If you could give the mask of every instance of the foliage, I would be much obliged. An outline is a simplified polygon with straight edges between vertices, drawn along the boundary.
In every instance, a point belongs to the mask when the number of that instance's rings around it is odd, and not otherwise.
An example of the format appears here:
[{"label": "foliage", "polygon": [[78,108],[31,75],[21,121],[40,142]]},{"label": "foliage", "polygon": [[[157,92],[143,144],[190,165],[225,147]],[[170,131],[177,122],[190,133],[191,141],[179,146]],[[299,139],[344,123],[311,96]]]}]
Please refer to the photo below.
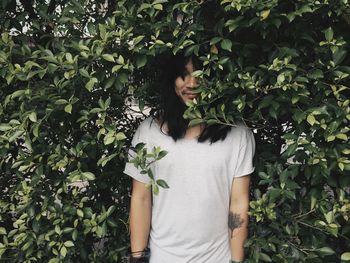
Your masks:
[{"label": "foliage", "polygon": [[141,109],[157,105],[157,96],[150,84],[155,77],[158,54],[182,51],[199,56],[205,67],[195,73],[202,83],[199,88],[200,98],[188,108],[184,116],[192,120],[191,124],[202,122],[232,125],[242,117],[256,132],[257,149],[251,206],[250,238],[247,243],[248,259],[252,262],[334,262],[350,260],[349,224],[350,208],[349,79],[350,5],[347,0],[265,1],[248,0],[194,1],[129,1],[41,0],[19,1],[3,0],[1,6],[0,75],[1,79],[0,132],[0,192],[0,259],[21,262],[119,262],[128,244],[127,213],[130,181],[122,172],[131,136],[139,120],[131,116],[130,102],[137,98]]},{"label": "foliage", "polygon": [[139,143],[134,147],[129,147],[134,150],[134,155],[132,155],[130,159],[130,163],[132,163],[139,169],[141,174],[147,175],[150,179],[150,182],[146,184],[146,187],[150,187],[152,191],[155,195],[159,195],[159,187],[165,188],[169,188],[168,184],[162,179],[156,179],[151,168],[151,164],[163,158],[167,153],[167,151],[161,150],[161,147],[153,147],[152,152],[148,152],[148,150],[145,143]]}]

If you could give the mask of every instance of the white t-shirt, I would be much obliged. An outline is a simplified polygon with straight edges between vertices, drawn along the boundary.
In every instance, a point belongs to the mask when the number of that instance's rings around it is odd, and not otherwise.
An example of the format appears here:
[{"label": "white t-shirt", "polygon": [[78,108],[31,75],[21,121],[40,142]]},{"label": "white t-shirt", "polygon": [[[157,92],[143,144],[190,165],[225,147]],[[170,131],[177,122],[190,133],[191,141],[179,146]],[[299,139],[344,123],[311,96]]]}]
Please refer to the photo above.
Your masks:
[{"label": "white t-shirt", "polygon": [[[158,196],[153,195],[152,215],[149,245],[151,252],[150,263],[227,263],[231,258],[228,221],[231,187],[233,178],[251,174],[254,170],[252,161],[255,150],[255,144],[253,133],[247,128],[243,126],[233,127],[228,133],[226,138],[212,144],[208,141],[200,143],[195,139],[180,139],[175,142],[171,137],[161,132],[159,124],[149,116],[140,125],[134,135],[132,142],[134,146],[140,142],[144,142],[149,152],[155,146],[160,146],[162,150],[168,151],[167,155],[150,166],[154,174],[155,179],[164,179],[171,188],[165,189],[161,187]],[[134,164],[127,163],[124,172],[133,178],[146,184],[150,180],[147,174],[141,174]],[[129,154],[134,155],[130,150]]]}]

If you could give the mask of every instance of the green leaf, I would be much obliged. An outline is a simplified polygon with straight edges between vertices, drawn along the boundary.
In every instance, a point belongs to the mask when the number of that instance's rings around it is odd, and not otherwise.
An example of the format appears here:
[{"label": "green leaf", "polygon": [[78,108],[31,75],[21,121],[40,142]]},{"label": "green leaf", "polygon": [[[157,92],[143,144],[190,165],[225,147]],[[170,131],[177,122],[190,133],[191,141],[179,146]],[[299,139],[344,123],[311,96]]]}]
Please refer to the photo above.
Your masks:
[{"label": "green leaf", "polygon": [[328,42],[330,42],[333,38],[333,29],[330,27],[326,29],[325,32],[325,37]]},{"label": "green leaf", "polygon": [[66,256],[67,252],[67,248],[64,246],[63,245],[60,251],[61,256],[64,258]]},{"label": "green leaf", "polygon": [[295,153],[297,149],[298,145],[297,143],[292,143],[294,144],[289,145],[285,152],[284,152],[282,156],[285,158],[287,158],[295,154]]},{"label": "green leaf", "polygon": [[9,34],[8,32],[5,32],[1,33],[1,38],[4,43],[8,43],[10,39]]},{"label": "green leaf", "polygon": [[128,74],[124,73],[120,73],[119,75],[118,73],[118,80],[122,83],[127,83],[128,81],[128,76],[129,78]]},{"label": "green leaf", "polygon": [[332,54],[334,63],[335,65],[339,65],[345,58],[347,54],[347,51],[342,49],[338,49],[335,53]]},{"label": "green leaf", "polygon": [[107,61],[111,62],[115,62],[115,60],[113,56],[114,55],[108,54],[104,54],[102,55],[103,59],[105,59]]},{"label": "green leaf", "polygon": [[124,133],[122,132],[118,132],[116,135],[116,140],[119,141],[126,139],[126,137]]},{"label": "green leaf", "polygon": [[37,116],[36,112],[31,112],[28,117],[29,117],[29,119],[33,122],[37,122]]},{"label": "green leaf", "polygon": [[159,194],[159,186],[157,184],[153,184],[152,186],[153,192],[156,196],[157,195]]},{"label": "green leaf", "polygon": [[309,78],[316,79],[320,79],[324,78],[324,75],[322,70],[318,69],[315,69],[311,70],[310,73],[309,71],[307,75]]},{"label": "green leaf", "polygon": [[83,76],[87,78],[90,78],[90,76],[88,72],[85,68],[80,68],[79,71],[79,73]]},{"label": "green leaf", "polygon": [[328,136],[326,140],[328,141],[326,142],[329,142],[334,141],[336,137],[333,135],[329,135],[331,136]]},{"label": "green leaf", "polygon": [[288,140],[293,140],[293,141],[298,139],[298,136],[295,134],[289,133],[287,133],[283,135],[282,138]]},{"label": "green leaf", "polygon": [[204,120],[200,119],[192,119],[189,123],[189,125],[187,126],[191,127],[195,126],[204,122]]},{"label": "green leaf", "polygon": [[118,63],[123,65],[125,62],[124,57],[121,55],[120,54],[117,61]]},{"label": "green leaf", "polygon": [[336,138],[346,141],[348,140],[348,139],[347,135],[343,133],[340,133],[336,135]]},{"label": "green leaf", "polygon": [[284,82],[285,78],[285,77],[284,73],[282,73],[278,75],[277,79],[277,83],[281,83]]},{"label": "green leaf", "polygon": [[58,234],[62,233],[61,232],[61,229],[59,225],[56,225],[54,229],[54,231]]},{"label": "green leaf", "polygon": [[334,215],[333,211],[329,211],[328,213],[324,214],[326,220],[328,224],[332,223],[334,219]]},{"label": "green leaf", "polygon": [[168,154],[168,152],[163,150],[164,151],[160,151],[157,157],[157,160],[160,160],[161,159]]},{"label": "green leaf", "polygon": [[106,90],[107,89],[108,89],[113,86],[114,83],[116,79],[114,76],[112,76],[109,78],[108,79],[104,86]]},{"label": "green leaf", "polygon": [[268,255],[265,253],[260,252],[259,255],[259,257],[262,261],[267,262],[272,262],[272,260],[269,255]]},{"label": "green leaf", "polygon": [[163,5],[161,4],[156,4],[152,6],[154,7],[153,8],[157,10],[163,10]]},{"label": "green leaf", "polygon": [[168,184],[163,180],[162,179],[158,179],[156,182],[160,187],[165,188],[169,188]]},{"label": "green leaf", "polygon": [[107,211],[107,217],[109,217],[116,209],[116,207],[117,206],[113,205],[109,207]]},{"label": "green leaf", "polygon": [[82,210],[81,209],[77,209],[77,215],[80,217],[84,217],[84,214]]},{"label": "green leaf", "polygon": [[311,195],[310,210],[314,209],[315,205],[316,205],[317,201],[316,191],[313,191],[311,194]]},{"label": "green leaf", "polygon": [[94,180],[96,179],[95,175],[93,173],[89,172],[83,172],[82,174],[83,178],[89,181]]},{"label": "green leaf", "polygon": [[203,75],[203,71],[201,70],[194,70],[196,71],[192,72],[192,76],[196,78],[202,76]]},{"label": "green leaf", "polygon": [[154,176],[152,171],[153,170],[149,169],[147,171],[148,176],[152,179],[154,180]]},{"label": "green leaf", "polygon": [[114,67],[113,65],[112,72],[112,73],[116,72],[124,66],[122,65],[115,65]]},{"label": "green leaf", "polygon": [[89,91],[91,92],[94,86],[98,81],[97,78],[94,77],[92,78],[86,83],[85,88]]},{"label": "green leaf", "polygon": [[215,37],[211,39],[210,44],[211,45],[213,45],[221,41],[222,39],[222,37]]},{"label": "green leaf", "polygon": [[115,222],[112,218],[108,218],[107,220],[107,224],[113,228],[117,228],[115,229],[119,228],[119,224]]},{"label": "green leaf", "polygon": [[68,104],[68,101],[65,99],[59,99],[55,101],[56,106],[57,105],[61,105]]},{"label": "green leaf", "polygon": [[139,35],[141,36],[137,36],[137,37],[133,39],[133,44],[136,45],[141,42],[144,38],[146,36],[143,35]]},{"label": "green leaf", "polygon": [[74,63],[73,58],[71,53],[66,53],[65,56],[68,63],[73,64]]},{"label": "green leaf", "polygon": [[232,41],[228,39],[223,39],[220,44],[222,49],[229,51],[231,51],[232,45]]},{"label": "green leaf", "polygon": [[344,149],[343,148],[342,153],[346,155],[350,154],[350,149]]},{"label": "green leaf", "polygon": [[155,42],[155,44],[162,45],[166,44],[165,43],[163,40],[159,39],[158,38]]},{"label": "green leaf", "polygon": [[11,98],[13,99],[17,97],[19,97],[25,94],[25,90],[18,90],[16,91],[11,94]]},{"label": "green leaf", "polygon": [[335,254],[335,252],[332,248],[328,247],[323,247],[319,249],[316,250],[323,256],[325,256]]},{"label": "green leaf", "polygon": [[108,145],[114,142],[116,138],[114,137],[116,136],[109,135],[107,134],[104,138],[104,145]]},{"label": "green leaf", "polygon": [[65,112],[70,113],[71,113],[72,109],[72,105],[71,104],[67,104],[64,109]]},{"label": "green leaf", "polygon": [[39,124],[34,124],[33,127],[33,135],[36,137],[40,136],[39,135]]},{"label": "green leaf", "polygon": [[261,22],[262,21],[266,19],[269,15],[270,14],[270,10],[263,10],[262,12],[261,10],[260,17]]},{"label": "green leaf", "polygon": [[350,261],[350,252],[346,252],[341,255],[341,260],[346,261]]},{"label": "green leaf", "polygon": [[0,126],[0,131],[7,131],[12,129],[12,126],[5,123],[1,123]]},{"label": "green leaf", "polygon": [[74,228],[70,227],[66,227],[63,229],[63,233],[65,234],[70,233],[74,231]]},{"label": "green leaf", "polygon": [[6,229],[4,227],[0,227],[0,235],[6,235],[7,233]]},{"label": "green leaf", "polygon": [[147,61],[147,57],[144,55],[137,57],[136,64],[137,68],[140,68],[146,65]]},{"label": "green leaf", "polygon": [[275,97],[271,95],[266,95],[268,96],[264,96],[262,100],[258,106],[258,108],[259,110],[270,106],[272,101],[273,101]]},{"label": "green leaf", "polygon": [[64,241],[64,246],[67,247],[73,247],[74,245],[75,244],[71,241],[66,241],[65,243]]},{"label": "green leaf", "polygon": [[72,238],[75,242],[76,240],[78,235],[78,231],[75,229],[72,233]]},{"label": "green leaf", "polygon": [[316,120],[314,116],[315,115],[309,114],[307,117],[307,122],[312,126],[315,124]]},{"label": "green leaf", "polygon": [[24,132],[23,130],[19,130],[15,131],[9,138],[8,141],[11,142],[15,141],[17,138],[21,136]]},{"label": "green leaf", "polygon": [[277,120],[278,118],[276,110],[272,107],[271,108],[270,106],[269,111],[270,116]]}]

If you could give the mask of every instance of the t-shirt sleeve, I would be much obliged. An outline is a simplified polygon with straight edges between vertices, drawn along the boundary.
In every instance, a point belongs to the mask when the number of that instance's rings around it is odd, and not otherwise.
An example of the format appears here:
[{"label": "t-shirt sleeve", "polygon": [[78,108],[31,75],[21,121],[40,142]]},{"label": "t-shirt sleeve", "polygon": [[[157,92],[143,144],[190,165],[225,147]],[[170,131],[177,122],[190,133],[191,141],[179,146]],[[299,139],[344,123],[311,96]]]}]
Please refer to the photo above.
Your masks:
[{"label": "t-shirt sleeve", "polygon": [[[141,174],[140,172],[140,168],[135,167],[135,164],[129,162],[136,156],[136,152],[133,149],[129,148],[128,153],[128,161],[127,161],[125,166],[124,173],[128,175],[138,181],[144,183],[146,183],[150,182],[150,177],[146,174]],[[131,144],[134,148],[138,143],[143,143],[147,144],[147,142],[145,139],[143,130],[142,125],[140,125],[133,135],[133,138]],[[147,146],[146,144],[145,147]]]},{"label": "t-shirt sleeve", "polygon": [[237,160],[236,167],[234,172],[233,177],[239,177],[250,174],[254,171],[255,167],[253,165],[253,159],[255,152],[255,143],[254,136],[251,130],[247,128],[243,128],[241,140],[240,147]]}]

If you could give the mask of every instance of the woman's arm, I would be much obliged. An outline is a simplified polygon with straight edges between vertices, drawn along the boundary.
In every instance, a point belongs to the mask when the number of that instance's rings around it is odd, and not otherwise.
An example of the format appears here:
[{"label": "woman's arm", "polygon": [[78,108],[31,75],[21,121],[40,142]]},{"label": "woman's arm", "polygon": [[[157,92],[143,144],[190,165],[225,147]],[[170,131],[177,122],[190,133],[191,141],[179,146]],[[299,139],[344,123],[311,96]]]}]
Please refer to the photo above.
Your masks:
[{"label": "woman's arm", "polygon": [[248,235],[248,221],[249,199],[249,193],[250,175],[239,177],[233,179],[231,191],[230,205],[230,209],[228,221],[229,230],[230,234],[231,254],[231,259],[237,261],[241,261],[245,258],[243,245]]},{"label": "woman's arm", "polygon": [[132,253],[133,257],[140,257],[143,250],[147,247],[148,243],[151,221],[152,194],[151,188],[146,188],[145,184],[133,179],[133,184],[130,209],[130,232],[131,252],[135,252],[140,251],[139,253]]}]

